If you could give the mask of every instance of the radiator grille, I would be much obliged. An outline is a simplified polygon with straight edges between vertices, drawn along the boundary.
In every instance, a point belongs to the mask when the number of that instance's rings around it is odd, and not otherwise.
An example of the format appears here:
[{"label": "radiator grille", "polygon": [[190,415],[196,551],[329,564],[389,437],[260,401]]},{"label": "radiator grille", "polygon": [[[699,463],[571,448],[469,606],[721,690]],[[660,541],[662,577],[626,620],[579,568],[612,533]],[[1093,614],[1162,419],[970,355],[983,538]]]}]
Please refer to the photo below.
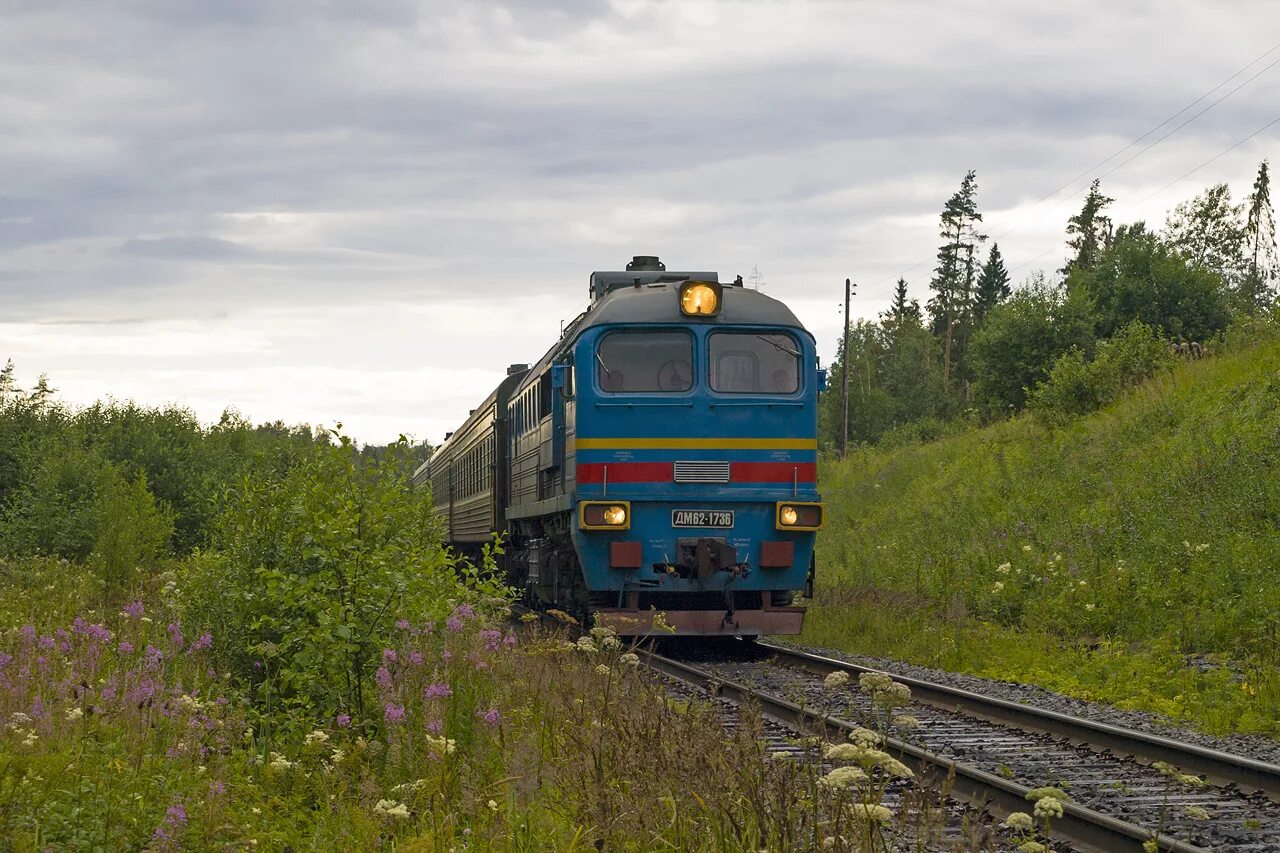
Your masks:
[{"label": "radiator grille", "polygon": [[730,479],[730,463],[726,461],[675,461],[674,466],[674,480],[678,483],[728,483]]}]

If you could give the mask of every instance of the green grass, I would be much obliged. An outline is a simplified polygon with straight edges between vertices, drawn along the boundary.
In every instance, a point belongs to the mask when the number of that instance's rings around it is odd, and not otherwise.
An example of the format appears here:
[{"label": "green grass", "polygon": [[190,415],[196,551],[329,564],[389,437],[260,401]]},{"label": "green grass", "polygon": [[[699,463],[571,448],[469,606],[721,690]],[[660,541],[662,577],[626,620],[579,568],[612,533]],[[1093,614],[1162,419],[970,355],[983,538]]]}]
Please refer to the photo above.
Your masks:
[{"label": "green grass", "polygon": [[[804,640],[986,675],[1036,683],[1068,693],[1166,713],[1211,731],[1249,731],[1280,735],[1280,355],[1280,343],[1268,341],[1221,357],[1185,364],[1135,389],[1117,404],[1054,431],[1027,416],[927,444],[891,450],[864,449],[824,466],[823,490],[829,505],[828,529],[820,542],[820,592]],[[1205,674],[1187,664],[1204,657],[1222,667]]]}]

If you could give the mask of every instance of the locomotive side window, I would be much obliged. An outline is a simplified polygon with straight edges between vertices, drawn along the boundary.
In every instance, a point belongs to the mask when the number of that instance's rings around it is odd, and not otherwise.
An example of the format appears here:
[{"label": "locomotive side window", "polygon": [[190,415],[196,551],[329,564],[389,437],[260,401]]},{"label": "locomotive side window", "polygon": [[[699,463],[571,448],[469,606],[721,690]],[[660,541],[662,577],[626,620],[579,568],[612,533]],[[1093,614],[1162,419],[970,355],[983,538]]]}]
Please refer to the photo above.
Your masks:
[{"label": "locomotive side window", "polygon": [[597,382],[600,389],[608,393],[680,392],[691,390],[693,383],[692,360],[693,349],[692,338],[687,332],[673,331],[622,332],[609,332],[601,338],[596,354]]},{"label": "locomotive side window", "polygon": [[794,394],[799,388],[801,352],[797,343],[790,335],[749,332],[715,332],[709,338],[710,384],[714,391],[730,393]]}]

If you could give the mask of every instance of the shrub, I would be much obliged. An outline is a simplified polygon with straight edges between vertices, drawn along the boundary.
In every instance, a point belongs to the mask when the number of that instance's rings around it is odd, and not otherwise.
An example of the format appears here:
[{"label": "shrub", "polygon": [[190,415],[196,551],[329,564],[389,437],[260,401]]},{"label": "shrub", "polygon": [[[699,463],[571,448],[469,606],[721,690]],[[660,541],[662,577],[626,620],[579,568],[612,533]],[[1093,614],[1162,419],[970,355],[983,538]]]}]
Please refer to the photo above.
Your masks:
[{"label": "shrub", "polygon": [[127,481],[110,465],[104,467],[89,519],[93,536],[93,558],[110,593],[123,589],[133,570],[154,559],[167,545],[174,531],[173,514],[150,493],[145,475],[139,474],[131,481]]},{"label": "shrub", "polygon": [[1019,290],[1007,301],[993,309],[972,339],[970,355],[976,376],[975,398],[987,411],[1004,414],[1022,409],[1026,402],[1027,393],[1047,377],[1055,361],[1073,347],[1085,348],[1091,345],[1094,320],[1088,303],[1080,297],[1069,297],[1065,290],[1047,284],[1041,280]]},{"label": "shrub", "polygon": [[360,465],[345,436],[335,445],[314,445],[301,463],[277,476],[247,476],[228,491],[215,524],[215,553],[197,554],[180,586],[188,623],[216,627],[217,649],[241,679],[253,685],[264,708],[281,703],[306,715],[331,716],[341,708],[356,715],[366,710],[379,657],[394,635],[396,618],[424,621],[443,619],[458,601],[480,595],[504,595],[505,589],[469,566],[458,566],[440,544],[440,528],[430,509],[429,494],[412,489],[399,457],[409,446],[402,440],[386,458]]},{"label": "shrub", "polygon": [[1081,350],[1073,349],[1060,358],[1053,368],[1047,381],[1032,393],[1031,406],[1041,418],[1050,423],[1055,423],[1096,410],[1116,400],[1124,390],[1154,375],[1171,364],[1173,359],[1168,343],[1152,327],[1135,320],[1110,339],[1100,343],[1093,359],[1089,360]]}]

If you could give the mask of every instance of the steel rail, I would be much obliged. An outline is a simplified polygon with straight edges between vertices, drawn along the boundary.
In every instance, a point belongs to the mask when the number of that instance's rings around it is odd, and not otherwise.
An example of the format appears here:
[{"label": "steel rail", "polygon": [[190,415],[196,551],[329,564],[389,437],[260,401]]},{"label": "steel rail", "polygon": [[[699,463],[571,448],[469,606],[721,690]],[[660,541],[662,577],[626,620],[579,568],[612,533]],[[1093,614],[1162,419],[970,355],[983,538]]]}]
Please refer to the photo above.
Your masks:
[{"label": "steel rail", "polygon": [[[1006,814],[1030,808],[1026,795],[1032,789],[996,775],[932,754],[917,746],[891,737],[885,739],[886,748],[906,764],[921,778],[939,777],[953,779],[952,796],[980,809]],[[828,736],[846,737],[858,724],[817,712],[780,697],[719,677],[702,669],[647,651],[637,650],[646,660],[650,668],[738,703],[755,702],[763,714],[785,724],[802,729],[817,730]],[[1143,853],[1145,843],[1153,838],[1152,831],[1070,802],[1063,802],[1063,816],[1053,822],[1053,835],[1094,853]],[[1207,853],[1206,849],[1163,836],[1157,839],[1160,850],[1172,853]]]},{"label": "steel rail", "polygon": [[756,646],[819,676],[840,670],[855,675],[863,673],[881,673],[911,688],[913,698],[926,704],[996,723],[1064,738],[1091,748],[1146,761],[1166,761],[1184,771],[1206,776],[1209,781],[1220,786],[1233,785],[1243,791],[1256,791],[1280,801],[1280,766],[1270,763],[1164,737],[1022,704],[891,672],[863,666],[769,642],[759,641]]}]

